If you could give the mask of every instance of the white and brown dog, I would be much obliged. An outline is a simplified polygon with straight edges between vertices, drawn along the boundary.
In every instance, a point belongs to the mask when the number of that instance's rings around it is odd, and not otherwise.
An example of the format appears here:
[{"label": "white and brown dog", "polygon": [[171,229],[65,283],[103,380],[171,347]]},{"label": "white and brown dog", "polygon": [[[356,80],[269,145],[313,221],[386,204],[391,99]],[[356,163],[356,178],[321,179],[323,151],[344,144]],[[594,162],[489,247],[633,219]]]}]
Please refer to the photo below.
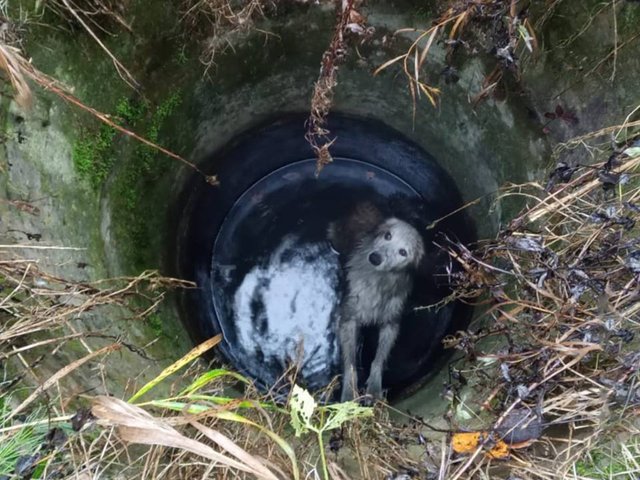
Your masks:
[{"label": "white and brown dog", "polygon": [[382,398],[382,376],[385,364],[399,332],[401,317],[408,297],[412,290],[413,278],[412,270],[418,267],[425,253],[423,239],[413,226],[395,217],[385,218],[379,209],[369,202],[358,204],[351,214],[329,226],[328,235],[333,247],[340,253],[346,255],[346,270],[347,288],[340,306],[339,339],[341,349],[343,371],[341,400],[346,401],[354,398],[358,382],[356,368],[357,347],[360,327],[370,325],[377,326],[379,330],[377,350],[367,382],[367,394],[374,398]]}]

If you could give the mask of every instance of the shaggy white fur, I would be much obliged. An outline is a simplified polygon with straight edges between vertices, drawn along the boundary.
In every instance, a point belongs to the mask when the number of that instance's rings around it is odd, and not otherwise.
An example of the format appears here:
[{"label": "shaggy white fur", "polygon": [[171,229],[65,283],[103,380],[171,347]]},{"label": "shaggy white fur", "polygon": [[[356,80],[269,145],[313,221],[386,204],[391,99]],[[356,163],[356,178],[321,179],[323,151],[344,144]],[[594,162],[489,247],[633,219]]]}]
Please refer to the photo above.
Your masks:
[{"label": "shaggy white fur", "polygon": [[[343,252],[348,258],[346,265],[347,291],[341,303],[339,335],[343,366],[342,401],[352,400],[357,389],[356,356],[360,326],[374,325],[380,328],[377,349],[367,382],[367,393],[374,398],[382,398],[382,375],[384,367],[399,331],[401,317],[412,286],[412,269],[419,265],[424,255],[423,239],[413,226],[397,218],[389,218],[380,222],[382,216],[372,205],[359,205],[345,221],[331,224],[328,235],[334,245],[353,245],[351,251]],[[342,234],[356,237],[352,240],[341,238]]]}]

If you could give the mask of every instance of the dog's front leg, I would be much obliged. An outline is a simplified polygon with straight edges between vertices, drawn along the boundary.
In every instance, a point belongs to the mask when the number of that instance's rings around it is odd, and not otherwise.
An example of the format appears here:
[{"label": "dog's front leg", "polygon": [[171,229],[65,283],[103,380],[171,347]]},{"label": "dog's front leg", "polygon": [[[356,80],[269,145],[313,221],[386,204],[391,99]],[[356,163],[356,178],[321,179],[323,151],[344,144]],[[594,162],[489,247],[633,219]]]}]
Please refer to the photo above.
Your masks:
[{"label": "dog's front leg", "polygon": [[355,392],[357,392],[357,385],[358,381],[356,369],[356,357],[358,334],[358,325],[356,321],[352,319],[342,319],[339,331],[339,337],[341,349],[343,365],[343,371],[341,401],[343,402],[353,400]]},{"label": "dog's front leg", "polygon": [[369,377],[367,381],[367,393],[376,399],[382,398],[382,374],[390,352],[395,342],[400,327],[394,322],[387,322],[380,328],[376,355],[372,363]]}]

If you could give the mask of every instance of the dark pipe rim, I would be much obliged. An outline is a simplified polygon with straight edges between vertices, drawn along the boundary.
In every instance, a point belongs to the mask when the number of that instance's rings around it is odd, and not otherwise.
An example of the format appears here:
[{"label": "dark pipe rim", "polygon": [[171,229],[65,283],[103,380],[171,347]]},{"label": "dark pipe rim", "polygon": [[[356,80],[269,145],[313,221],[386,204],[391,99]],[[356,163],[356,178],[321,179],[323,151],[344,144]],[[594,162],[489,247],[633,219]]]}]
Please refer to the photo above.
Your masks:
[{"label": "dark pipe rim", "polygon": [[[235,151],[241,150],[244,143],[248,143],[257,136],[270,135],[270,130],[277,130],[286,126],[299,133],[296,145],[299,150],[291,149],[297,152],[288,156],[283,155],[275,165],[269,165],[232,195],[233,199],[223,206],[218,229],[236,200],[251,186],[267,175],[294,162],[307,160],[313,157],[313,152],[304,139],[304,123],[307,114],[289,113],[269,117],[245,129],[224,146],[213,152],[200,164],[200,168],[209,174],[217,174],[224,177]],[[420,192],[423,188],[417,188],[411,178],[407,178],[378,158],[373,163],[369,157],[342,154],[354,148],[344,143],[345,137],[349,137],[354,126],[358,135],[370,136],[379,142],[390,142],[394,148],[403,147],[408,152],[413,152],[418,164],[424,167],[425,159],[432,170],[438,171],[438,176],[449,179],[451,183],[455,184],[448,174],[433,158],[430,154],[412,140],[377,119],[334,113],[330,120],[329,129],[338,136],[332,151],[335,157],[371,163],[388,171]],[[198,273],[189,267],[185,270],[182,260],[182,247],[178,232],[189,231],[188,219],[194,208],[193,201],[199,196],[193,193],[209,188],[225,188],[225,179],[221,177],[222,187],[211,187],[199,176],[193,175],[185,180],[172,210],[173,224],[176,234],[170,237],[172,241],[168,258],[176,260],[168,266],[170,273],[189,280],[198,280]],[[191,304],[209,290],[205,284],[194,291],[182,292],[179,296],[179,307],[186,327],[194,342],[200,342],[221,331],[220,323],[215,315],[206,322],[201,321],[188,322],[188,318],[199,315]],[[454,312],[451,326],[446,333],[450,333],[466,326],[469,322],[472,313],[458,315]],[[466,236],[463,240],[467,242],[475,240],[475,227],[464,213],[458,216],[464,219]],[[408,383],[398,390],[415,390],[415,386],[427,382],[434,372]],[[219,350],[223,354],[223,358],[231,363],[238,369],[238,362],[223,344]],[[210,260],[214,242],[210,242],[206,248]],[[457,207],[462,204],[461,197],[456,190],[455,194]],[[443,353],[440,346],[439,357]],[[435,363],[441,363],[437,357]]]}]

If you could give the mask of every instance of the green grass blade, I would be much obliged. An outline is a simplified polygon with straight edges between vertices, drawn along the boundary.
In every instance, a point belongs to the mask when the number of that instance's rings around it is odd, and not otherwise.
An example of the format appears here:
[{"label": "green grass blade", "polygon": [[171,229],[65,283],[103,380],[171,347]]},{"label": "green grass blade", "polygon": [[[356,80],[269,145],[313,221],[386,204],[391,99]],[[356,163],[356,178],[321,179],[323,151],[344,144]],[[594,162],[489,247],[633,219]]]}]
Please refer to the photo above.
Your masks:
[{"label": "green grass blade", "polygon": [[[211,404],[226,406],[234,403],[233,407],[240,409],[249,409],[259,407],[268,410],[283,413],[287,413],[286,411],[271,403],[265,402],[259,402],[251,400],[239,400],[238,398],[200,395],[194,394],[194,395],[174,397],[170,398],[137,403],[138,406],[152,406],[160,408],[165,408],[176,411],[182,411],[188,405],[198,405],[193,402],[207,402]],[[206,408],[211,408],[211,405],[206,405]]]},{"label": "green grass blade", "polygon": [[179,370],[216,345],[222,340],[222,335],[219,334],[213,337],[197,346],[180,359],[165,369],[156,377],[145,385],[129,399],[129,403],[132,403],[146,393],[156,386],[168,377]]},{"label": "green grass blade", "polygon": [[199,377],[182,391],[178,396],[186,396],[194,393],[216,379],[227,376],[234,378],[245,384],[250,385],[251,383],[248,379],[240,374],[224,369],[216,369],[205,373]]},{"label": "green grass blade", "polygon": [[214,415],[218,418],[245,424],[252,426],[256,428],[269,437],[278,445],[289,458],[291,462],[294,478],[294,480],[299,480],[299,471],[296,456],[294,451],[290,444],[277,434],[271,430],[248,419],[236,413],[229,411],[219,411]]}]

